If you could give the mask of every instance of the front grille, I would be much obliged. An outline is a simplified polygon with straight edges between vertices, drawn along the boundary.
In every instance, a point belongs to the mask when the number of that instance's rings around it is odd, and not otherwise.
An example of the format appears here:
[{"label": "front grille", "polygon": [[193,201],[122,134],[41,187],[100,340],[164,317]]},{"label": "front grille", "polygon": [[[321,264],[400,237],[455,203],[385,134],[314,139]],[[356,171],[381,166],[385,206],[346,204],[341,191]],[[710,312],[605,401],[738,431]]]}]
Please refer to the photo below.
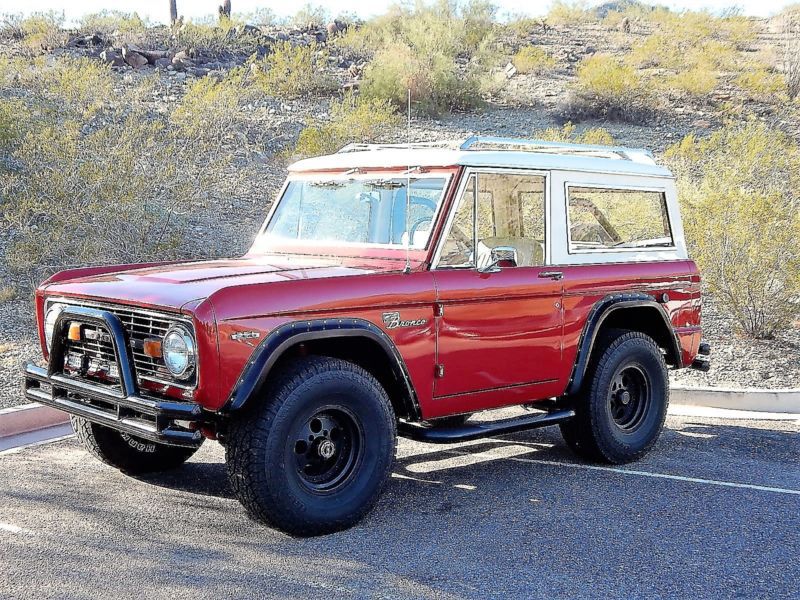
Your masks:
[{"label": "front grille", "polygon": [[[169,329],[176,323],[181,323],[193,331],[192,322],[179,316],[113,305],[57,299],[48,299],[48,305],[54,303],[83,306],[107,310],[119,318],[128,335],[130,344],[128,349],[133,360],[135,373],[140,384],[145,381],[153,383],[167,384],[188,389],[195,387],[196,373],[190,380],[180,381],[175,379],[166,367],[163,358],[154,358],[144,354],[144,340],[151,338],[163,339]],[[83,365],[83,372],[87,378],[106,381],[116,379],[117,365],[110,334],[101,327],[83,325],[84,334],[80,341],[67,341],[67,351],[64,358],[68,361],[70,352],[87,356],[88,363]],[[92,375],[91,369],[86,369],[93,359],[101,363],[105,362],[109,365],[104,373]],[[98,330],[97,335],[93,334],[93,330]],[[112,377],[107,377],[110,370]]]},{"label": "front grille", "polygon": [[164,315],[157,315],[153,313],[143,313],[116,307],[110,310],[120,319],[129,336],[131,343],[131,352],[134,362],[134,367],[138,377],[153,381],[168,383],[173,383],[174,379],[165,366],[163,359],[149,357],[143,353],[143,343],[145,339],[150,338],[163,339],[169,329],[177,320]]}]

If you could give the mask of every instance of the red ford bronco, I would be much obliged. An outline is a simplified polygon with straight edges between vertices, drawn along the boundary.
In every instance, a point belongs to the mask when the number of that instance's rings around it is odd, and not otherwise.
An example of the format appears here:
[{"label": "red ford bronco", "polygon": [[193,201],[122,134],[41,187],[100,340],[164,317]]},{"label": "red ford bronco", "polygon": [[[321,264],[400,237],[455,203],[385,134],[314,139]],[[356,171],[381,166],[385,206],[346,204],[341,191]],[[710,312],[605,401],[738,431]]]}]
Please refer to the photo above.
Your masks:
[{"label": "red ford bronco", "polygon": [[[700,274],[686,252],[673,177],[644,150],[496,138],[471,138],[462,144],[350,145],[336,154],[297,162],[248,253],[238,259],[93,267],[58,272],[35,292],[39,332],[47,366],[25,365],[25,398],[70,412],[77,437],[95,457],[130,474],[174,468],[188,459],[207,438],[224,444],[231,487],[252,517],[296,535],[315,535],[352,526],[372,508],[392,469],[397,434],[423,442],[446,443],[558,424],[568,446],[585,459],[615,464],[639,459],[653,446],[663,426],[669,400],[667,368],[708,368],[709,345],[700,342]],[[470,422],[472,412],[523,404],[531,410],[520,417]]]}]

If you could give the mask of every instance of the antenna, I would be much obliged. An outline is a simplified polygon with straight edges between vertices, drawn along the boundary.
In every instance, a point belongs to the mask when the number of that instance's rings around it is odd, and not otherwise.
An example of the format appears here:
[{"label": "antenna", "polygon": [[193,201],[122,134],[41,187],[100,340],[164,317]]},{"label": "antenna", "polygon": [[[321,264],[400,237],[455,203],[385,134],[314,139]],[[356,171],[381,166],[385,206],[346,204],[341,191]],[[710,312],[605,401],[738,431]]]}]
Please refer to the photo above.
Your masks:
[{"label": "antenna", "polygon": [[[403,271],[404,274],[411,274],[410,256],[411,232],[409,229],[410,219],[411,172],[412,168],[409,163],[407,171],[406,202],[405,225],[406,240],[405,265]],[[410,157],[411,143],[411,91],[408,87],[407,96],[407,144]]]}]

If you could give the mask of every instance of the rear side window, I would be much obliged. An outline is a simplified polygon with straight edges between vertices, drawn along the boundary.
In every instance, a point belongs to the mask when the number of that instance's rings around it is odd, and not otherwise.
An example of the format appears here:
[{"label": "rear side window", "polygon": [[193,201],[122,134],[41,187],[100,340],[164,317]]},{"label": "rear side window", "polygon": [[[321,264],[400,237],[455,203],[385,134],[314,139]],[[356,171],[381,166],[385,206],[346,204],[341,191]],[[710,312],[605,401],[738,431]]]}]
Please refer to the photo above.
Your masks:
[{"label": "rear side window", "polygon": [[569,252],[590,251],[600,249],[613,249],[667,247],[673,246],[673,239],[668,214],[665,194],[660,191],[590,187],[567,186]]}]

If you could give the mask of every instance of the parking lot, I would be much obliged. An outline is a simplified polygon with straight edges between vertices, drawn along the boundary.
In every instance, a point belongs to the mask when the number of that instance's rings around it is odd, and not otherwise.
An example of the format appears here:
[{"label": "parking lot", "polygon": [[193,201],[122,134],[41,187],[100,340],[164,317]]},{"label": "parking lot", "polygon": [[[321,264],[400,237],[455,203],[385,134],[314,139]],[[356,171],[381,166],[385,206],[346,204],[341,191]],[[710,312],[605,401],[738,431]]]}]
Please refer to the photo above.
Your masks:
[{"label": "parking lot", "polygon": [[731,421],[694,417],[672,417],[655,451],[643,461],[616,469],[577,463],[553,428],[453,446],[436,446],[400,441],[395,473],[375,511],[357,527],[341,533],[314,539],[294,539],[249,521],[227,486],[221,446],[209,443],[180,470],[136,480],[95,461],[72,439],[0,454],[0,597],[159,597],[182,598],[212,597],[561,598],[590,597],[796,597],[800,570],[800,426],[797,421]]}]

